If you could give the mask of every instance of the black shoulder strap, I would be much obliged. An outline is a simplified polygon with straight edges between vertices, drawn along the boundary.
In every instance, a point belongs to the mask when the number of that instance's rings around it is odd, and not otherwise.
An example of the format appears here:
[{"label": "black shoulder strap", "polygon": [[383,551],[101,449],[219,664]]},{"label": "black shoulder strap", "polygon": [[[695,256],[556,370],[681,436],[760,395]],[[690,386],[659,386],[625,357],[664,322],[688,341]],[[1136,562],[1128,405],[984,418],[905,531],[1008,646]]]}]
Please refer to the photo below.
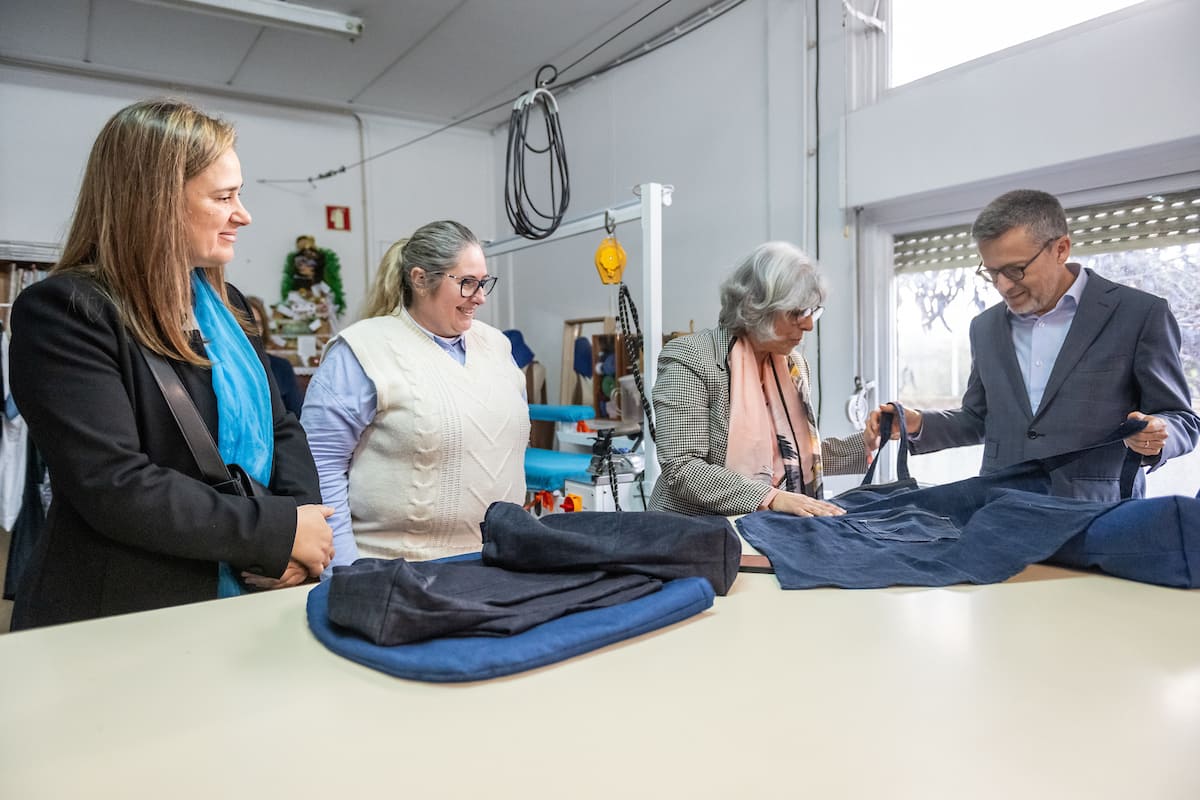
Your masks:
[{"label": "black shoulder strap", "polygon": [[904,409],[898,402],[890,401],[895,408],[895,414],[885,412],[880,414],[880,446],[875,458],[871,462],[865,475],[861,485],[868,485],[872,483],[879,460],[879,456],[890,439],[894,421],[898,426],[899,430],[898,449],[896,459],[897,480],[907,480],[911,478],[907,462],[909,452],[908,435]]},{"label": "black shoulder strap", "polygon": [[174,369],[165,358],[139,343],[143,355],[177,423],[190,451],[206,482],[215,485],[230,481],[231,476],[208,429]]}]

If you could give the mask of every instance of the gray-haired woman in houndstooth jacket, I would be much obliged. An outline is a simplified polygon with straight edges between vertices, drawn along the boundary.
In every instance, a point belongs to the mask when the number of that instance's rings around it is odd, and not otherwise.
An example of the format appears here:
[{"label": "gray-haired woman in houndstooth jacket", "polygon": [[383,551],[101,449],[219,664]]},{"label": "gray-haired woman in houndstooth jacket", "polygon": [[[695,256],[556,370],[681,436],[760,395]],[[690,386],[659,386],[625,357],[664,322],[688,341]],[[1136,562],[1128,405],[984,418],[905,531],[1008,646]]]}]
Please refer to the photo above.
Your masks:
[{"label": "gray-haired woman in houndstooth jacket", "polygon": [[845,439],[820,439],[812,412],[808,365],[798,349],[805,333],[812,330],[823,309],[826,291],[809,257],[789,242],[768,242],[751,252],[722,285],[719,326],[672,340],[661,351],[653,394],[661,472],[650,500],[650,509],[685,513],[733,515],[768,509],[805,516],[839,515],[843,510],[822,500],[822,474],[864,473],[868,455],[861,433]]}]

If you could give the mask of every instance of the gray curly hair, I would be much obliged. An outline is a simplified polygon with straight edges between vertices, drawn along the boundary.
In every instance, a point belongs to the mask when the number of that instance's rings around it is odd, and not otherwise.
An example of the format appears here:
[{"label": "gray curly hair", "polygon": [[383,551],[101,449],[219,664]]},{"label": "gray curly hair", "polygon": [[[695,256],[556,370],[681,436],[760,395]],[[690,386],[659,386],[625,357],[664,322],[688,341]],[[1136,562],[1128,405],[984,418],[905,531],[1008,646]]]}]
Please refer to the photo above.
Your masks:
[{"label": "gray curly hair", "polygon": [[827,294],[823,281],[816,271],[816,266],[806,253],[789,242],[775,241],[761,244],[742,260],[720,287],[721,305],[719,324],[737,335],[747,334],[760,341],[770,341],[776,338],[773,321],[779,312],[823,305]]}]

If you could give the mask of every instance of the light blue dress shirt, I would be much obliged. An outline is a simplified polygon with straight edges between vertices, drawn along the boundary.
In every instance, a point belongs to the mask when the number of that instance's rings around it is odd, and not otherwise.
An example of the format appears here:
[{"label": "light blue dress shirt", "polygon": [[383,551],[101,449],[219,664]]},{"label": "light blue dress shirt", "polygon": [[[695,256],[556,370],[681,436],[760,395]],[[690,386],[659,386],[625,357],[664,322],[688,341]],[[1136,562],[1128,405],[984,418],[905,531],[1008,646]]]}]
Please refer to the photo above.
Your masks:
[{"label": "light blue dress shirt", "polygon": [[[353,534],[348,499],[350,466],[358,443],[364,431],[374,420],[377,409],[376,386],[366,374],[350,346],[336,338],[325,351],[320,365],[312,377],[306,392],[301,419],[318,472],[323,503],[336,509],[329,522],[333,531],[334,557],[322,576],[322,580],[329,578],[333,566],[350,564],[359,557]],[[403,314],[460,364],[465,364],[466,354],[463,336],[448,338],[437,336],[417,324],[403,309]]]},{"label": "light blue dress shirt", "polygon": [[1071,264],[1067,267],[1076,273],[1076,279],[1054,308],[1040,316],[1033,314],[1020,315],[1009,311],[1012,340],[1032,411],[1036,413],[1040,404],[1051,372],[1071,326],[1087,281],[1087,272],[1075,264]]}]

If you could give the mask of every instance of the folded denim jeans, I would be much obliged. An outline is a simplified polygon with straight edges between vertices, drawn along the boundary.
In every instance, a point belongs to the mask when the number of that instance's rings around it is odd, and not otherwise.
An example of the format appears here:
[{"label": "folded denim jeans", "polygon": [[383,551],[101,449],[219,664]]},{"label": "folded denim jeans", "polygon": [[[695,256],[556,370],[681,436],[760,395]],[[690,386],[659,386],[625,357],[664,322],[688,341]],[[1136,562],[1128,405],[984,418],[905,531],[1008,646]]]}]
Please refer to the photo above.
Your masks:
[{"label": "folded denim jeans", "polygon": [[535,518],[515,503],[495,502],[489,508],[481,525],[483,543],[482,558],[485,564],[523,571],[601,570],[612,574],[640,574],[666,580],[688,577],[706,577],[717,595],[725,595],[736,578],[742,545],[729,521],[723,516],[691,516],[669,512],[584,512],[553,514]]},{"label": "folded denim jeans", "polygon": [[546,622],[575,612],[617,605],[659,591],[663,582],[643,575],[608,575],[597,570],[568,573],[522,573],[484,565],[477,560],[415,562],[367,558],[350,565],[335,567],[329,582],[328,619],[380,645],[398,645],[444,637],[467,636],[510,636]]}]

